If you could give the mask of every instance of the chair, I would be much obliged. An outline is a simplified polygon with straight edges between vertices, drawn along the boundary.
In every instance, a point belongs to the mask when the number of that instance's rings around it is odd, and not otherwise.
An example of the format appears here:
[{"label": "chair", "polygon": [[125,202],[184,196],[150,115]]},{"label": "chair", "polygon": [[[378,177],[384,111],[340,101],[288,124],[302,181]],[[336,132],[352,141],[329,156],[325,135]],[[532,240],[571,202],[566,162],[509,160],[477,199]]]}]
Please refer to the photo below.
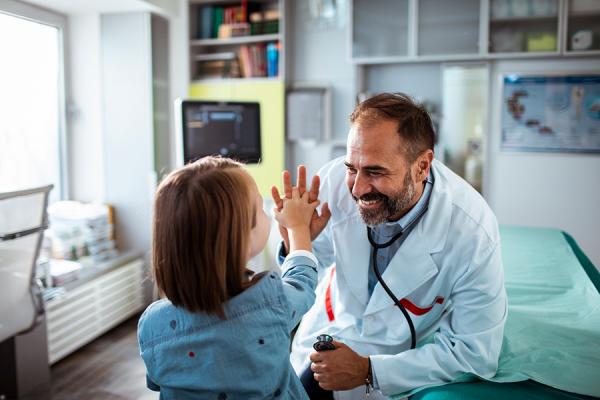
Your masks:
[{"label": "chair", "polygon": [[7,193],[0,193],[0,343],[14,336],[25,333],[33,329],[44,313],[40,287],[36,284],[35,275],[35,267],[42,241],[43,232],[47,227],[47,215],[46,211],[49,193],[53,185]]}]

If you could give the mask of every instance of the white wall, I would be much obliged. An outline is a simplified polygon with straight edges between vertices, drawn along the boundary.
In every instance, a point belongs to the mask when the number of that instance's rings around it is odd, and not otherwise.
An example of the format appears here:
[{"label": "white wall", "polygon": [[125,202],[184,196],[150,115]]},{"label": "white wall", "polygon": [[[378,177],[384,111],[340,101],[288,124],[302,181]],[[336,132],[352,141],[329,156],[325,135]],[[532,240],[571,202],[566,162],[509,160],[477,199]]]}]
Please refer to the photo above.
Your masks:
[{"label": "white wall", "polygon": [[[105,168],[104,161],[102,105],[102,85],[100,39],[100,12],[94,9],[88,13],[68,13],[68,24],[67,60],[70,79],[67,96],[68,106],[68,129],[69,175],[70,199],[82,201],[105,201],[104,172]],[[161,11],[169,20],[170,55],[169,59],[170,81],[170,105],[176,98],[187,96],[189,83],[188,29],[188,13],[186,0],[171,0],[167,2],[155,0],[147,3],[155,3],[151,11]],[[171,150],[175,149],[172,117],[170,126]],[[163,3],[169,6],[161,10],[157,8]],[[174,153],[170,158],[173,167],[175,158]],[[172,114],[172,106],[168,111]]]},{"label": "white wall", "polygon": [[442,95],[442,84],[441,63],[419,63],[417,64],[397,64],[369,66],[367,70],[367,90],[373,94],[381,92],[403,92],[415,98],[420,101],[429,101],[434,103],[439,107],[441,103]]},{"label": "white wall", "polygon": [[177,156],[176,151],[175,128],[173,116],[173,107],[174,101],[178,98],[187,98],[189,91],[189,84],[190,68],[188,42],[189,44],[189,21],[188,0],[171,0],[172,12],[168,15],[169,23],[169,50],[170,54],[169,58],[170,90],[170,115],[172,116],[170,126],[171,168],[175,167]]},{"label": "white wall", "polygon": [[310,18],[308,1],[303,0],[297,0],[288,3],[291,28],[288,34],[286,48],[288,54],[287,83],[292,85],[296,83],[308,83],[328,85],[331,91],[332,107],[332,141],[313,145],[294,144],[289,146],[286,158],[286,167],[291,167],[303,162],[307,167],[309,174],[314,174],[318,168],[330,160],[332,146],[336,144],[345,144],[345,140],[349,127],[348,118],[354,107],[356,94],[355,83],[356,70],[354,66],[349,61],[347,42],[348,25],[344,18],[342,24],[338,21],[328,23]]},{"label": "white wall", "polygon": [[68,61],[70,77],[70,83],[67,96],[68,106],[68,131],[70,199],[82,201],[103,200],[104,196],[103,159],[101,98],[102,100],[100,62],[100,18],[98,12],[88,14],[72,14],[68,16]]},{"label": "white wall", "polygon": [[600,162],[600,155],[553,153],[513,153],[500,151],[500,139],[501,75],[505,73],[534,73],[576,71],[599,73],[599,58],[580,58],[582,59],[522,60],[497,61],[492,67],[491,118],[491,137],[488,156],[489,164],[489,181],[487,185],[486,196],[491,206],[496,213],[500,223],[544,227],[553,227],[561,229],[572,235],[597,268],[600,268]]}]

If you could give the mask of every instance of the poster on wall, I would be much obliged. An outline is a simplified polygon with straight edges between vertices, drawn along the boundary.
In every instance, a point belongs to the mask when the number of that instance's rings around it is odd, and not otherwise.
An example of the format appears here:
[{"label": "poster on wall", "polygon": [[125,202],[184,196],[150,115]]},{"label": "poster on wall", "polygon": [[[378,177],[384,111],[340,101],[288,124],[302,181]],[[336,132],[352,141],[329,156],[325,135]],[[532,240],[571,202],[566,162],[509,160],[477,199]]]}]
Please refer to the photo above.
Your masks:
[{"label": "poster on wall", "polygon": [[501,126],[501,149],[509,151],[570,152],[600,153],[600,75],[588,74],[590,75],[504,75],[503,80]]}]

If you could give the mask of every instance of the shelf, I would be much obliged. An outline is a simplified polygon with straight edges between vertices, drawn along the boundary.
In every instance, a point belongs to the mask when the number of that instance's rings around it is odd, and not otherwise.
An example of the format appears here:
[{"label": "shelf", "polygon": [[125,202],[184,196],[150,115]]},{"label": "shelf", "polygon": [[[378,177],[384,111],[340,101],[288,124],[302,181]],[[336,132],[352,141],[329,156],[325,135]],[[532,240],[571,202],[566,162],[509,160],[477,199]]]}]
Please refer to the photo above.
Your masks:
[{"label": "shelf", "polygon": [[238,83],[242,82],[253,83],[272,82],[279,81],[282,79],[279,77],[251,77],[247,78],[215,78],[197,79],[190,82],[191,85],[197,84],[212,83]]},{"label": "shelf", "polygon": [[563,53],[563,56],[575,57],[586,56],[600,56],[600,49],[594,49],[590,50],[568,50]]},{"label": "shelf", "polygon": [[[192,5],[198,5],[202,6],[211,5],[238,5],[240,4],[240,0],[189,0],[189,4]],[[273,1],[271,0],[252,0],[253,3],[270,3]]]},{"label": "shelf", "polygon": [[213,39],[198,39],[190,41],[190,46],[194,47],[209,46],[239,45],[253,43],[270,42],[277,41],[281,40],[281,34],[267,34],[265,35],[260,35],[248,36],[236,37],[224,39],[217,38]]},{"label": "shelf", "polygon": [[530,58],[555,57],[562,54],[557,50],[555,51],[533,51],[511,52],[498,52],[490,53],[485,57],[488,59],[500,59],[507,58],[505,59]]},{"label": "shelf", "polygon": [[549,16],[534,16],[516,17],[498,18],[490,19],[490,24],[510,24],[515,23],[534,22],[553,21],[558,19],[558,15],[553,15]]},{"label": "shelf", "polygon": [[578,18],[576,19],[583,18],[596,18],[600,17],[600,9],[599,11],[587,12],[571,12],[568,14],[568,18]]}]

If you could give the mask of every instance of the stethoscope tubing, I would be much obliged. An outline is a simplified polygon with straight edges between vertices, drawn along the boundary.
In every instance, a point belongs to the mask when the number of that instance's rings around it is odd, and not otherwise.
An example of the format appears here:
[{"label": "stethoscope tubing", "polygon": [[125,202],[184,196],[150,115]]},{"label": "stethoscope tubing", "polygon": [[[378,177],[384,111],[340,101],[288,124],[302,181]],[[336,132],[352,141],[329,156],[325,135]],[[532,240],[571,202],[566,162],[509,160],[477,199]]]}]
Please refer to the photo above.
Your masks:
[{"label": "stethoscope tubing", "polygon": [[377,243],[373,238],[371,228],[367,225],[367,236],[370,243],[373,248],[372,257],[372,266],[376,277],[380,284],[386,292],[403,314],[408,324],[411,335],[411,345],[410,349],[414,349],[416,346],[416,333],[413,321],[405,308],[384,281],[377,265],[377,253],[379,249],[390,247],[395,242],[413,225],[418,222],[427,210],[426,207],[416,218],[403,229],[388,241],[382,244]]}]

